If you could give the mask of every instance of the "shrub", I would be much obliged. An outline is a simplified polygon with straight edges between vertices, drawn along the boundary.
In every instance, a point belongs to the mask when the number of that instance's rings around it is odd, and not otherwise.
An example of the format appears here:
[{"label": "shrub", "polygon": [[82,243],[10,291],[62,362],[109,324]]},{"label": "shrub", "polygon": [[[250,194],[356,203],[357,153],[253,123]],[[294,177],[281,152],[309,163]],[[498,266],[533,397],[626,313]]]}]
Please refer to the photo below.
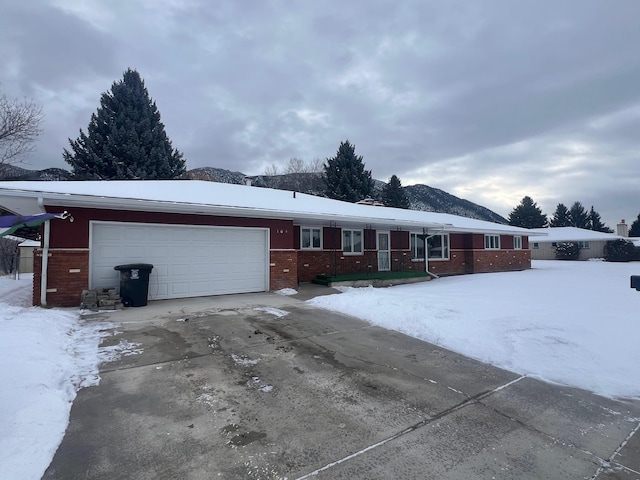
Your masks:
[{"label": "shrub", "polygon": [[606,242],[604,249],[604,256],[606,261],[617,262],[627,262],[633,260],[635,255],[635,248],[632,242],[622,239],[617,239]]},{"label": "shrub", "polygon": [[556,255],[556,259],[563,260],[577,260],[580,252],[580,248],[578,244],[574,242],[564,242],[562,243],[558,243],[555,248]]}]

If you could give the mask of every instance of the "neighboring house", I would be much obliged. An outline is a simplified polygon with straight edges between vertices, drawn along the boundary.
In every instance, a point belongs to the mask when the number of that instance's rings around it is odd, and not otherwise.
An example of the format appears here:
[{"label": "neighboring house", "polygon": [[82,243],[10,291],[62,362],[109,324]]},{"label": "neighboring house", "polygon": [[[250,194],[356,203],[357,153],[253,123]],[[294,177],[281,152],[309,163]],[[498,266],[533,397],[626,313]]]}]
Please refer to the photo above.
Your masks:
[{"label": "neighboring house", "polygon": [[578,260],[585,260],[604,257],[604,247],[607,241],[624,238],[615,234],[599,232],[591,230],[574,227],[551,227],[547,228],[530,229],[529,242],[532,260],[545,260],[556,259],[555,252],[555,248],[558,243],[562,243],[573,242],[578,244],[580,248],[580,252]]},{"label": "neighboring house", "polygon": [[153,264],[149,289],[150,300],[274,290],[296,287],[320,274],[367,273],[385,271],[427,271],[441,275],[530,269],[530,255],[526,229],[445,214],[348,203],[289,191],[201,181],[167,181],[0,182],[0,205],[19,214],[70,212],[74,221],[54,219],[44,225],[42,232],[42,248],[35,253],[34,304],[73,306],[79,304],[82,289],[117,287],[119,277],[113,266],[139,262]]},{"label": "neighboring house", "polygon": [[34,250],[40,247],[40,242],[32,240],[25,240],[18,245],[19,251],[19,266],[18,273],[33,273],[34,259]]}]

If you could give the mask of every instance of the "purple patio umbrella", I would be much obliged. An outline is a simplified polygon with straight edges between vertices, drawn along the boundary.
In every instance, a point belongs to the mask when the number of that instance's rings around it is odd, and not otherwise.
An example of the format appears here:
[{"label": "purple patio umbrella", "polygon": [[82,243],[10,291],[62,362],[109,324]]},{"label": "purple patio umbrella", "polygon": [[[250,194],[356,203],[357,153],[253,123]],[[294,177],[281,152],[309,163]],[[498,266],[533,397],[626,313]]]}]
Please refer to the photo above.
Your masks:
[{"label": "purple patio umbrella", "polygon": [[12,234],[21,228],[28,227],[36,227],[45,222],[53,218],[65,219],[70,217],[69,212],[64,212],[60,214],[45,213],[26,216],[19,216],[21,215],[14,216],[12,215],[0,216],[0,237]]}]

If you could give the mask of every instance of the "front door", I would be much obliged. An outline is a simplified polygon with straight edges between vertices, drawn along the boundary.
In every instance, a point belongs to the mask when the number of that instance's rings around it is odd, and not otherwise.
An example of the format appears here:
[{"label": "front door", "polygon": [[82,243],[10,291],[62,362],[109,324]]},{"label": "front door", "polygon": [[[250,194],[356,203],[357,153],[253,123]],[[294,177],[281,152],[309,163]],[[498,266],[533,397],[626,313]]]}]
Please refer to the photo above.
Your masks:
[{"label": "front door", "polygon": [[378,265],[378,271],[390,271],[390,232],[383,232],[379,231],[377,234]]}]

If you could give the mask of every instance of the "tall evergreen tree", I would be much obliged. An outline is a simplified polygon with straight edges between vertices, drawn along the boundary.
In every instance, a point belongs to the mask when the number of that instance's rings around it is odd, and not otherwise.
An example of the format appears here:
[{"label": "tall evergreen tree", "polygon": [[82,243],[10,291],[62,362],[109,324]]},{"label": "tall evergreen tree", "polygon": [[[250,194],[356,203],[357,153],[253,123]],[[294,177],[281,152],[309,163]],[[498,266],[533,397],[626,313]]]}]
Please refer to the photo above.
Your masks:
[{"label": "tall evergreen tree", "polygon": [[588,227],[590,230],[607,233],[612,233],[613,231],[609,228],[603,223],[602,224],[601,218],[599,213],[595,211],[592,205],[588,215]]},{"label": "tall evergreen tree", "polygon": [[640,237],[640,213],[637,218],[631,225],[628,233],[630,238],[631,237]]},{"label": "tall evergreen tree", "polygon": [[64,149],[63,158],[71,165],[73,177],[80,180],[143,179],[169,179],[178,177],[185,173],[186,168],[182,153],[172,147],[172,143],[167,136],[158,110],[155,103],[150,97],[142,79],[137,71],[128,69],[121,80],[113,83],[110,91],[102,94],[99,108],[91,117],[86,134],[81,130],[77,140],[69,140],[72,152]]},{"label": "tall evergreen tree", "polygon": [[353,203],[364,199],[371,196],[373,192],[373,182],[370,170],[365,170],[362,156],[355,155],[355,146],[351,144],[346,140],[340,144],[335,157],[327,159],[324,165],[323,179],[325,183],[325,193],[328,197]]},{"label": "tall evergreen tree", "polygon": [[560,203],[557,206],[552,218],[549,223],[550,227],[564,227],[571,226],[571,222],[568,209],[564,204]]},{"label": "tall evergreen tree", "polygon": [[519,205],[515,207],[508,217],[509,225],[527,228],[541,228],[547,226],[547,216],[543,214],[541,210],[530,196],[525,196]]},{"label": "tall evergreen tree", "polygon": [[589,216],[580,202],[576,201],[569,210],[569,214],[571,222],[571,226],[584,229],[589,229]]},{"label": "tall evergreen tree", "polygon": [[409,209],[410,205],[409,200],[403,188],[400,180],[396,175],[392,175],[388,183],[382,188],[382,201],[385,206],[405,209]]}]

